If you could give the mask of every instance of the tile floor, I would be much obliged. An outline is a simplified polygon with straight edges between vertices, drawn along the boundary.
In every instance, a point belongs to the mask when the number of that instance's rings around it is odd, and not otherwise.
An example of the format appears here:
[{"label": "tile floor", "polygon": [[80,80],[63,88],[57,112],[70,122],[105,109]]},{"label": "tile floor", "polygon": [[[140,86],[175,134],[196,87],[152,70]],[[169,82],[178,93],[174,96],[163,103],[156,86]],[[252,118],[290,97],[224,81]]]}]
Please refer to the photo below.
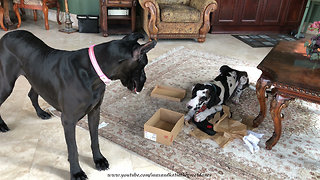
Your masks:
[{"label": "tile floor", "polygon": [[[69,164],[67,160],[67,151],[60,119],[54,117],[48,120],[42,120],[37,117],[27,96],[30,86],[24,77],[20,77],[17,81],[13,92],[0,109],[1,115],[11,130],[6,133],[0,133],[0,180],[27,179],[33,180],[36,179],[69,179]],[[164,174],[173,172],[119,146],[105,139],[100,138],[100,142],[101,150],[108,160],[110,164],[110,170],[101,172],[94,169],[90,146],[90,140],[88,131],[81,128],[77,127],[77,141],[80,158],[80,164],[90,179],[113,179],[107,176],[115,173],[130,174],[128,173],[147,174]],[[192,49],[249,61],[260,62],[272,48],[252,48],[230,35],[216,35],[208,34],[205,43],[201,43],[191,40],[160,40],[155,49],[150,51],[148,55],[150,61],[176,47],[183,46]],[[50,30],[46,31],[42,20],[35,22],[28,20],[23,22],[21,28],[32,32],[50,46],[61,49],[70,50],[88,47],[89,45],[96,44],[124,37],[120,36],[101,37],[101,34],[83,34],[79,33],[65,34],[57,31],[59,27],[53,22],[50,22]],[[40,105],[46,109],[50,106],[41,100]],[[7,32],[0,30],[0,38]],[[171,178],[174,179],[184,179],[181,177]]]}]

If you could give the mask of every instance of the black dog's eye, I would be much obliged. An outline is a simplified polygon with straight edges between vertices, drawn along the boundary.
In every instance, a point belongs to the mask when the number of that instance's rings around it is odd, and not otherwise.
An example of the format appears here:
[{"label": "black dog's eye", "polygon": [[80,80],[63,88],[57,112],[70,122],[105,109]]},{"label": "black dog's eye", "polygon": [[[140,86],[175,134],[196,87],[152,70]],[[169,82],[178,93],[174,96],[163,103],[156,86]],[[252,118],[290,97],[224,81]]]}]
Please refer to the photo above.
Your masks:
[{"label": "black dog's eye", "polygon": [[206,98],[208,97],[204,96],[199,99],[200,101],[204,101],[208,99]]}]

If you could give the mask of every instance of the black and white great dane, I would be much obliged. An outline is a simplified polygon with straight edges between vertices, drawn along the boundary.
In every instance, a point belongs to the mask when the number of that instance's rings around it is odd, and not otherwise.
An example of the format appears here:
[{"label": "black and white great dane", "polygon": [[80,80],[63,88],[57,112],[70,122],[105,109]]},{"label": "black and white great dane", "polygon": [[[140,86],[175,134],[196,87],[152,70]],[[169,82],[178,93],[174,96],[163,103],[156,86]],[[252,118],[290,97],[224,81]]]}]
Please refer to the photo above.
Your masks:
[{"label": "black and white great dane", "polygon": [[[98,141],[98,127],[100,116],[100,107],[103,99],[105,88],[104,79],[100,79],[90,61],[88,48],[72,51],[59,50],[50,47],[41,40],[28,31],[19,30],[5,34],[0,41],[0,105],[4,102],[11,93],[17,78],[21,75],[25,76],[31,86],[30,92],[28,94],[30,98],[38,116],[43,119],[48,119],[51,115],[39,108],[38,99],[39,94],[46,101],[56,109],[62,112],[61,119],[64,130],[68,153],[68,158],[70,165],[70,169],[71,179],[87,179],[86,175],[81,168],[79,164],[75,135],[75,128],[78,121],[87,114],[91,141],[91,148],[95,165],[98,170],[105,170],[109,168],[109,164],[105,157],[101,154]],[[136,41],[144,36],[139,33],[133,33],[121,39],[99,44],[93,47],[91,52],[95,58],[103,73],[111,80],[120,80],[123,85],[132,91],[139,92],[142,90],[146,79],[144,68],[148,62],[146,53],[156,46],[156,41],[151,41],[141,45]],[[5,132],[10,130],[0,116],[0,131]]]},{"label": "black and white great dane", "polygon": [[189,110],[185,117],[185,121],[188,121],[193,118],[195,122],[202,122],[208,117],[214,114],[219,111],[222,111],[222,106],[226,101],[232,97],[234,102],[237,103],[239,102],[239,98],[245,88],[249,86],[249,81],[248,76],[246,71],[240,71],[233,69],[226,65],[220,67],[220,73],[212,82],[206,83],[199,83],[193,86],[192,91],[192,97],[190,101],[186,105]]}]

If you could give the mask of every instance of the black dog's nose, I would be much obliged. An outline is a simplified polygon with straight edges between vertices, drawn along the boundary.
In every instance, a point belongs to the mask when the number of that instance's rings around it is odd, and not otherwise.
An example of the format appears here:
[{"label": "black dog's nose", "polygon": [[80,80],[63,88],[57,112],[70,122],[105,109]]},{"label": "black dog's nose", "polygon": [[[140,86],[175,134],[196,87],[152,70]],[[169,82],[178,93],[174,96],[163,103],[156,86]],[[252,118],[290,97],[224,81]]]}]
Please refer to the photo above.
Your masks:
[{"label": "black dog's nose", "polygon": [[192,106],[188,105],[187,106],[188,109],[192,109]]}]

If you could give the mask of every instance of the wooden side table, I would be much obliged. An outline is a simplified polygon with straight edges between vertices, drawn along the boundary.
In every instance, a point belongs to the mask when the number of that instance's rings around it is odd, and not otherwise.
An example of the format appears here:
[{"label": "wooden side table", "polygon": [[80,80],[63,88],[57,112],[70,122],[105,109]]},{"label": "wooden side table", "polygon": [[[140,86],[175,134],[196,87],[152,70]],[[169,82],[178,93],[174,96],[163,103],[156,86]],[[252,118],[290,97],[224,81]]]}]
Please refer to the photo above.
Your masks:
[{"label": "wooden side table", "polygon": [[260,113],[253,122],[253,127],[258,127],[259,125],[264,119],[266,115],[266,101],[265,92],[267,88],[274,87],[272,91],[274,95],[270,105],[270,113],[274,123],[274,130],[273,135],[266,143],[266,149],[270,150],[279,141],[281,134],[281,122],[284,118],[281,113],[282,109],[288,106],[289,102],[296,98],[320,104],[320,62],[316,61],[311,61],[306,55],[304,46],[304,42],[298,42],[280,41],[278,45],[271,50],[271,51],[258,66],[257,68],[261,70],[262,74],[256,85],[256,91],[260,106]]},{"label": "wooden side table", "polygon": [[[110,34],[128,34],[132,32],[134,32],[135,28],[136,14],[136,0],[100,0],[100,24],[103,36],[107,36]],[[111,7],[122,8],[128,8],[130,12],[129,11],[129,15],[116,15],[108,16],[108,8],[113,8]],[[111,21],[113,23],[115,27],[111,29],[110,26]],[[129,22],[131,21],[131,26],[130,24],[128,28],[126,21]]]}]

